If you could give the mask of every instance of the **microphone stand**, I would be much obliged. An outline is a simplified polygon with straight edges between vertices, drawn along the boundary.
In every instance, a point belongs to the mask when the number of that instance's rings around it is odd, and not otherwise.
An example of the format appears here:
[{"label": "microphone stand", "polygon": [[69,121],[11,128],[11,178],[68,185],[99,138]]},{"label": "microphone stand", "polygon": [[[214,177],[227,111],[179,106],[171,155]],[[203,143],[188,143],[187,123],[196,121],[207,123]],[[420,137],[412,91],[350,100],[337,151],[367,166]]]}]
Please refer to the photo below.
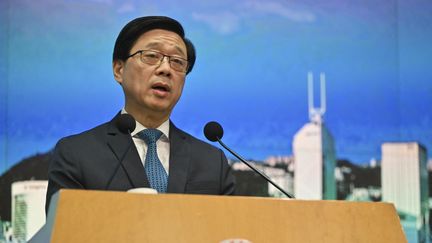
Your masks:
[{"label": "microphone stand", "polygon": [[220,137],[216,137],[218,142],[222,146],[232,154],[254,171],[260,175],[266,180],[278,189],[289,198],[294,199],[295,199],[295,197],[289,193],[284,190],[275,183],[267,176],[255,168],[249,163],[239,155],[224,144],[219,138]]}]

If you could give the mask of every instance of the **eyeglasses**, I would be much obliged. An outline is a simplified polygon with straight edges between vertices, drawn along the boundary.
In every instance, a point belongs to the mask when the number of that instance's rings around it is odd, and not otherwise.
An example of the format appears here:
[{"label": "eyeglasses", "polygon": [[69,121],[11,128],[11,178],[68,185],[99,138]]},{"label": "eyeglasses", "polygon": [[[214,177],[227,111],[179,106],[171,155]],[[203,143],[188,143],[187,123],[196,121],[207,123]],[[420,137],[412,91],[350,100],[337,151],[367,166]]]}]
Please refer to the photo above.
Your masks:
[{"label": "eyeglasses", "polygon": [[176,56],[172,56],[166,55],[160,52],[152,50],[140,50],[128,56],[128,58],[132,57],[139,53],[141,61],[147,64],[154,65],[160,65],[165,57],[167,57],[171,68],[179,72],[186,73],[188,68],[188,61],[185,59]]}]

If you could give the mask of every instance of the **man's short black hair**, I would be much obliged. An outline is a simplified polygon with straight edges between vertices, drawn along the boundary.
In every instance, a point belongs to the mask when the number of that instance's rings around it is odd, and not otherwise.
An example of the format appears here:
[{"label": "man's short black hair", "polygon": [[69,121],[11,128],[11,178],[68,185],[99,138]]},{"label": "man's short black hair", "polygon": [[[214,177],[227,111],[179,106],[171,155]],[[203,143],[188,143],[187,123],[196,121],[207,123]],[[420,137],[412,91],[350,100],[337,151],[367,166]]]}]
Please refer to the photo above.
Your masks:
[{"label": "man's short black hair", "polygon": [[145,16],[133,20],[126,24],[120,32],[116,40],[113,53],[113,61],[120,60],[126,61],[130,53],[129,53],[132,47],[140,36],[144,33],[151,30],[156,29],[161,29],[171,31],[179,35],[185,43],[187,51],[187,57],[189,65],[186,73],[189,73],[192,69],[194,65],[196,57],[195,50],[194,46],[191,41],[185,38],[184,30],[181,24],[177,21],[171,18],[163,16]]}]

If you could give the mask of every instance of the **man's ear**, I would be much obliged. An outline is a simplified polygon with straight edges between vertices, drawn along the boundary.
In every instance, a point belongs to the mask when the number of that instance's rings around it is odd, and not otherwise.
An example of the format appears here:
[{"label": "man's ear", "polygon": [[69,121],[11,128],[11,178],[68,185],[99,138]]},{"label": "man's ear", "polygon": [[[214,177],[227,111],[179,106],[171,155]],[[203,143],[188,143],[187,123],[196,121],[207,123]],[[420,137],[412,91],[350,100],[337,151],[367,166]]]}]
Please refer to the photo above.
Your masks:
[{"label": "man's ear", "polygon": [[125,62],[122,60],[121,60],[118,59],[113,61],[113,74],[116,81],[121,85],[123,81],[123,73]]}]

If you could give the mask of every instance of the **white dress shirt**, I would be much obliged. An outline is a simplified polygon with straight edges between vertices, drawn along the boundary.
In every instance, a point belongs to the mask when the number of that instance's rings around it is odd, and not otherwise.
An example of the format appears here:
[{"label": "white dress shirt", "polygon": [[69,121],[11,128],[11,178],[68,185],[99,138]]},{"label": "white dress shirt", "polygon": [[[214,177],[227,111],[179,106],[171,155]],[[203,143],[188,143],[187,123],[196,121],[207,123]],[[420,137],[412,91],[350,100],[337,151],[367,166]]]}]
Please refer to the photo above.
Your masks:
[{"label": "white dress shirt", "polygon": [[[169,119],[160,125],[157,129],[163,133],[156,143],[158,156],[165,170],[168,175],[169,169],[169,154],[170,150],[169,135]],[[147,149],[147,145],[144,140],[138,137],[137,134],[147,128],[137,121],[136,122],[136,128],[131,134],[133,141],[136,147],[144,167],[145,165],[145,161]],[[121,113],[124,114],[128,112],[123,108]]]}]

